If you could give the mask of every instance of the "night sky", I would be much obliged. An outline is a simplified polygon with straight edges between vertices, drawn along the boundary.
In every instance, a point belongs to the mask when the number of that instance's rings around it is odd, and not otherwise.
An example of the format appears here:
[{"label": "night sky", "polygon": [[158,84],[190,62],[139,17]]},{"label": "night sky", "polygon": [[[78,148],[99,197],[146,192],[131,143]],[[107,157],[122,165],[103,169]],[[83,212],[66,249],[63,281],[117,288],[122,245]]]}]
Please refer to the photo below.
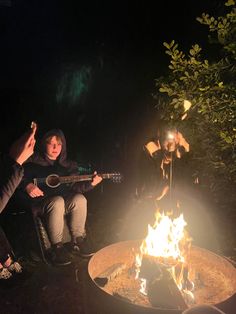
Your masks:
[{"label": "night sky", "polygon": [[[71,145],[79,145],[90,153],[99,146],[108,147],[112,141],[119,147],[119,139],[127,140],[145,131],[145,126],[151,123],[149,119],[153,117],[154,105],[151,94],[154,90],[154,79],[166,72],[168,63],[162,42],[176,40],[182,49],[188,50],[193,43],[200,43],[205,49],[209,49],[207,42],[207,29],[195,20],[203,12],[218,14],[223,6],[224,1],[207,0],[149,1],[133,4],[128,1],[46,1],[0,0],[1,70],[1,129],[9,136],[3,136],[2,141],[5,146],[35,119],[39,125],[39,137],[45,130],[55,127],[61,127],[68,137]],[[64,85],[63,94],[59,100],[58,92]],[[86,77],[83,83],[79,82],[83,73]],[[73,95],[69,94],[69,89]]]}]

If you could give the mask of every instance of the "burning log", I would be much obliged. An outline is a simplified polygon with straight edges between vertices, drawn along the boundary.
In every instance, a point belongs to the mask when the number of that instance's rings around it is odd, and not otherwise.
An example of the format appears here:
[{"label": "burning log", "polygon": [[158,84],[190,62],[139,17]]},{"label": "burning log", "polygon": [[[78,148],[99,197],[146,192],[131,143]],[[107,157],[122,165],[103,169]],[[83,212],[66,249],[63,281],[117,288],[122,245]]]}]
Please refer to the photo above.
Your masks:
[{"label": "burning log", "polygon": [[94,280],[100,287],[104,287],[107,283],[121,273],[126,267],[127,266],[123,263],[117,263],[115,264],[114,264],[98,275]]},{"label": "burning log", "polygon": [[139,278],[146,279],[147,284],[146,287],[146,291],[149,301],[152,306],[173,309],[177,309],[184,310],[188,308],[188,307],[171,273],[168,269],[168,265],[163,264],[158,261],[158,259],[150,256],[144,255],[142,260],[142,264],[140,269]]}]

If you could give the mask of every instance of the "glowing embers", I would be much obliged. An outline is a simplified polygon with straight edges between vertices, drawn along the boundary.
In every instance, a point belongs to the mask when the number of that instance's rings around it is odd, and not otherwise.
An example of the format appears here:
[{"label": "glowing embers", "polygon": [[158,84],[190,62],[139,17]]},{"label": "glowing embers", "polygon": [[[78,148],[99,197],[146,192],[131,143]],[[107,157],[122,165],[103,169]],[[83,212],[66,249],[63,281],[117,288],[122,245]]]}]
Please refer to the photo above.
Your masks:
[{"label": "glowing embers", "polygon": [[184,309],[194,302],[194,298],[192,292],[194,286],[188,277],[188,257],[191,241],[184,228],[187,225],[182,214],[178,217],[172,220],[169,215],[165,215],[164,213],[157,212],[154,226],[148,226],[148,232],[147,236],[143,241],[140,247],[140,251],[136,256],[136,279],[140,281],[140,290],[143,294],[147,295],[150,302],[153,306],[159,306],[163,307]]}]

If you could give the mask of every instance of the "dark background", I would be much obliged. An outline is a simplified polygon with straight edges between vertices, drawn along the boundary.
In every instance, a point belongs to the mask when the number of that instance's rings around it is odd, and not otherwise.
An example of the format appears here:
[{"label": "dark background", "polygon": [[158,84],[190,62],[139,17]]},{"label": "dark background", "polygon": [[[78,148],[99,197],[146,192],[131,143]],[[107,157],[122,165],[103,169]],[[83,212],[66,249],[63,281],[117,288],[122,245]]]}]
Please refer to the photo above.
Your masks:
[{"label": "dark background", "polygon": [[[216,15],[222,9],[224,1],[189,0],[153,2],[149,1],[133,4],[128,1],[44,1],[2,0],[0,6],[1,59],[0,63],[1,143],[2,149],[7,149],[11,141],[29,127],[31,120],[38,121],[38,138],[47,130],[56,127],[62,128],[66,135],[70,154],[74,159],[91,162],[97,168],[105,166],[116,167],[119,161],[124,164],[130,161],[144,141],[155,129],[159,111],[154,108],[154,102],[151,95],[155,89],[155,79],[167,72],[168,61],[163,45],[164,41],[170,42],[173,38],[186,51],[195,43],[202,45],[208,55],[213,53],[207,43],[207,29],[196,21],[196,17],[205,11]],[[58,99],[58,94],[63,88],[62,98]]]}]

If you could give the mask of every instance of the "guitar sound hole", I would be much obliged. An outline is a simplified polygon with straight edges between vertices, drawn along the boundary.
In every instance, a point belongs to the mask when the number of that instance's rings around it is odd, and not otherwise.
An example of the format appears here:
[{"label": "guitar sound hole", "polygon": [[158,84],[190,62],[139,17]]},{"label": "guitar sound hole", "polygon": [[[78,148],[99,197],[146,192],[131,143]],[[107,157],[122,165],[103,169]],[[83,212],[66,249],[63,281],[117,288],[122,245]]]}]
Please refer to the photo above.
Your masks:
[{"label": "guitar sound hole", "polygon": [[60,183],[59,176],[55,175],[51,175],[47,178],[46,182],[48,186],[52,187],[56,187],[60,185]]}]

